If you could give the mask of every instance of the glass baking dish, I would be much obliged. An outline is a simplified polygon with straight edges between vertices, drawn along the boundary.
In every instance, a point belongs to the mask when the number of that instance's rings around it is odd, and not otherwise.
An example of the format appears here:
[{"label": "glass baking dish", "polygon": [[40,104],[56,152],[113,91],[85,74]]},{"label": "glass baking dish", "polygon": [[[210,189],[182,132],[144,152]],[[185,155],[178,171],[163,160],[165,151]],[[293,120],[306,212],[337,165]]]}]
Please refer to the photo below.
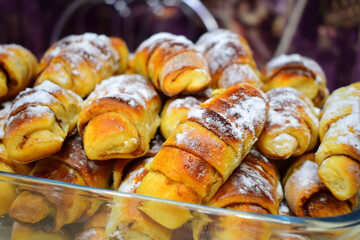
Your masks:
[{"label": "glass baking dish", "polygon": [[[360,210],[359,205],[352,213],[336,217],[323,218],[289,217],[261,214],[224,209],[217,208],[194,204],[172,201],[128,193],[124,193],[111,190],[101,189],[71,184],[55,181],[26,176],[0,171],[0,182],[10,184],[19,192],[20,189],[24,189],[37,192],[42,191],[59,196],[67,196],[76,197],[78,201],[96,201],[102,204],[110,206],[110,208],[117,207],[125,201],[147,201],[161,205],[167,205],[179,208],[190,210],[193,222],[210,224],[208,229],[226,230],[239,237],[235,239],[327,239],[360,239]],[[0,240],[11,239],[14,223],[12,219],[6,214],[0,218]],[[83,231],[84,223],[66,224],[63,228],[66,233],[66,238],[52,238],[50,234],[48,239],[75,239]],[[192,239],[193,233],[193,229],[191,224],[185,224],[182,228],[173,230],[171,239]],[[211,230],[202,232],[202,239],[213,239],[210,235]],[[174,218],[179,217],[174,213],[169,212],[165,214],[170,218]],[[29,234],[27,239],[34,239]],[[106,221],[102,223],[106,226]],[[37,227],[39,232],[41,228]]]}]

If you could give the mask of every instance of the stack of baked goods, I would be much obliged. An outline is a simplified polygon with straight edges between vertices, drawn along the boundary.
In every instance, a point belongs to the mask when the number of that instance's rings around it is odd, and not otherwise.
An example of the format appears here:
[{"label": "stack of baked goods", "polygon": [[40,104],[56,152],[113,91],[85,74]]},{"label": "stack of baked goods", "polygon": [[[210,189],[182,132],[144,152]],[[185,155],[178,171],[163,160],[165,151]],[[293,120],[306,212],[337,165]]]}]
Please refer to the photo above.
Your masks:
[{"label": "stack of baked goods", "polygon": [[[250,47],[242,36],[224,29],[203,34],[195,44],[185,37],[166,33],[155,34],[141,44],[130,59],[126,43],[119,38],[90,33],[65,37],[49,47],[39,63],[29,51],[15,44],[0,45],[0,96],[3,108],[0,112],[0,170],[15,173],[93,187],[171,200],[254,213],[304,217],[326,217],[351,213],[357,204],[357,193],[360,188],[360,82],[336,90],[328,97],[325,74],[315,61],[297,54],[281,56],[273,59],[260,71],[254,61]],[[114,198],[112,205],[105,205],[98,199],[89,199],[63,191],[49,192],[39,188],[16,187],[10,183],[0,182],[0,215],[7,215],[14,220],[12,239],[70,239],[69,226],[81,226],[77,239],[288,239],[286,235],[273,231],[266,222],[232,216],[211,216],[172,204],[140,198]],[[291,239],[308,239],[307,236],[293,234]]]}]

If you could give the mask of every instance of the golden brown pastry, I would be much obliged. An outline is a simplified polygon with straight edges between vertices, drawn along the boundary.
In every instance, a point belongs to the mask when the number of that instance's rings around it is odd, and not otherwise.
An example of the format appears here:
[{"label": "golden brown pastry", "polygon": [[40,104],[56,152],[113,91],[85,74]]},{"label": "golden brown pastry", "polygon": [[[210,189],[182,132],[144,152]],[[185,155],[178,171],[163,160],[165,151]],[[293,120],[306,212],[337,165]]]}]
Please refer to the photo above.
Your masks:
[{"label": "golden brown pastry", "polygon": [[107,222],[108,222],[111,209],[109,205],[103,204],[99,209],[84,225],[84,229],[76,238],[76,240],[105,240],[105,229]]},{"label": "golden brown pastry", "polygon": [[[171,235],[171,231],[153,220],[141,211],[142,203],[141,199],[125,197],[126,196],[115,199],[105,231],[106,239],[114,240],[133,239],[146,239],[163,240],[170,239]],[[141,159],[136,159],[127,166],[128,171],[118,190],[118,191],[128,193],[135,193],[137,188],[148,172],[145,168],[145,165],[152,161],[153,158],[145,158]]]},{"label": "golden brown pastry", "polygon": [[321,107],[327,99],[329,92],[326,86],[326,77],[321,67],[312,59],[296,54],[292,54],[288,55],[282,55],[275,58],[268,62],[262,71],[265,92],[278,87],[292,87],[297,89],[310,99],[311,99],[316,107]]},{"label": "golden brown pastry", "polygon": [[285,198],[292,212],[298,216],[305,217],[303,216],[314,217],[327,217],[340,215],[350,213],[357,203],[357,199],[355,195],[348,200],[344,201],[339,200],[332,195],[332,194],[321,181],[318,176],[318,167],[315,161],[315,153],[306,153],[295,160],[289,168],[283,180]]},{"label": "golden brown pastry", "polygon": [[32,84],[36,77],[38,72],[38,61],[34,55],[27,49],[19,45],[15,44],[5,44],[0,46],[0,102],[8,100],[16,96],[19,92],[23,90],[28,86]]},{"label": "golden brown pastry", "polygon": [[30,88],[23,91],[18,95],[9,111],[9,115],[5,121],[4,132],[4,142],[8,155],[12,160],[23,163],[31,162],[55,153],[59,151],[65,138],[72,129],[76,126],[77,118],[83,103],[82,99],[71,91],[66,90],[48,80],[34,88]]},{"label": "golden brown pastry", "polygon": [[131,75],[123,75],[115,76],[103,81],[88,97],[85,102],[85,106],[79,114],[78,125],[78,130],[84,141],[84,149],[89,159],[96,160],[105,160],[115,158],[136,158],[144,155],[149,149],[149,142],[153,138],[160,123],[160,119],[158,115],[161,107],[161,100],[151,83],[142,76],[137,74]]},{"label": "golden brown pastry", "polygon": [[34,84],[38,85],[47,80],[51,81],[66,89],[70,89],[82,97],[87,96],[90,92],[94,90],[95,86],[103,80],[108,78],[114,75],[124,73],[127,67],[128,61],[128,49],[124,41],[117,37],[108,37],[104,35],[99,35],[92,33],[87,33],[80,35],[73,35],[65,37],[52,45],[45,53],[40,63],[41,73]]},{"label": "golden brown pastry", "polygon": [[[227,181],[221,187],[207,204],[209,206],[225,208],[236,210],[268,214],[278,214],[279,199],[278,192],[279,175],[274,164],[256,150],[252,149],[249,154],[245,157],[240,166],[236,168]],[[193,221],[194,233],[194,239],[269,239],[271,232],[268,225],[254,220],[247,220],[241,217],[229,216],[221,216],[217,217],[211,216],[213,220],[208,222],[200,221]]]},{"label": "golden brown pastry", "polygon": [[[2,108],[0,111],[0,171],[20,174],[24,175],[28,175],[30,173],[32,166],[31,164],[20,164],[13,161],[9,158],[3,143],[3,139],[4,133],[3,128],[4,122],[11,106],[11,102],[6,102],[2,104]],[[0,217],[8,213],[11,206],[17,195],[16,186],[13,184],[6,182],[0,181]],[[6,178],[0,177],[0,180],[6,180]],[[12,178],[10,181],[14,181]]]},{"label": "golden brown pastry", "polygon": [[211,78],[208,69],[208,63],[192,42],[183,36],[178,36],[168,33],[157,33],[142,43],[136,50],[134,60],[134,65],[136,72],[150,78],[156,88],[168,96],[174,96],[180,93],[196,93],[209,87],[211,83]]},{"label": "golden brown pastry", "polygon": [[[64,225],[75,222],[83,222],[90,218],[100,207],[101,201],[84,196],[79,191],[73,190],[65,190],[60,187],[51,191],[45,189],[35,188],[28,190],[25,187],[22,192],[18,195],[15,201],[12,205],[9,214],[12,218],[22,222],[31,223],[36,223],[46,218],[49,224],[48,231],[57,231]],[[87,158],[84,152],[81,138],[77,133],[67,138],[61,150],[57,153],[51,156],[37,161],[29,176],[37,177],[60,181],[75,184],[101,188],[109,188],[109,181],[111,177],[113,164],[112,161],[92,161]]]},{"label": "golden brown pastry", "polygon": [[248,83],[256,87],[261,88],[263,84],[261,80],[260,75],[252,55],[252,52],[246,40],[241,36],[226,29],[219,29],[204,33],[195,44],[199,46],[208,62],[211,75],[213,80],[212,87],[215,88],[228,88],[239,83]]},{"label": "golden brown pastry", "polygon": [[319,123],[317,110],[309,100],[302,93],[295,89],[286,87],[287,88],[276,88],[266,93],[269,100],[269,115],[264,130],[260,135],[257,144],[257,146],[262,153],[267,156],[274,159],[286,159],[293,156],[299,156],[308,151],[314,148],[318,140],[318,129]]},{"label": "golden brown pastry", "polygon": [[[250,150],[266,121],[268,108],[266,96],[258,89],[248,84],[239,84],[228,89],[205,102],[198,107],[190,109],[186,118],[176,128],[165,142],[157,155],[149,166],[150,171],[145,177],[137,190],[139,194],[192,203],[201,203],[210,200],[216,192],[240,163]],[[162,219],[157,215],[159,211],[155,211],[144,201],[142,210],[165,226],[173,229],[179,227],[191,217],[187,209],[178,209],[177,217],[171,221]]]},{"label": "golden brown pastry", "polygon": [[175,128],[181,119],[185,117],[188,111],[191,107],[199,106],[202,102],[202,101],[194,96],[177,96],[179,97],[174,97],[167,100],[165,103],[161,113],[161,119],[160,128],[161,132],[165,139],[167,139]]},{"label": "golden brown pastry", "polygon": [[71,239],[70,235],[68,231],[62,229],[58,231],[50,233],[42,231],[42,229],[37,229],[37,227],[31,224],[18,222],[19,221],[14,221],[14,223],[12,229],[12,234],[11,239],[14,240],[50,240],[48,239],[55,240],[69,240]]},{"label": "golden brown pastry", "polygon": [[319,167],[318,174],[323,183],[328,187],[335,197],[341,200],[345,200],[351,198],[360,188],[360,154],[359,150],[360,128],[360,81],[348,86],[338,89],[332,93],[327,102],[325,103],[322,117],[321,117],[319,130],[321,143],[316,153],[316,161]]}]

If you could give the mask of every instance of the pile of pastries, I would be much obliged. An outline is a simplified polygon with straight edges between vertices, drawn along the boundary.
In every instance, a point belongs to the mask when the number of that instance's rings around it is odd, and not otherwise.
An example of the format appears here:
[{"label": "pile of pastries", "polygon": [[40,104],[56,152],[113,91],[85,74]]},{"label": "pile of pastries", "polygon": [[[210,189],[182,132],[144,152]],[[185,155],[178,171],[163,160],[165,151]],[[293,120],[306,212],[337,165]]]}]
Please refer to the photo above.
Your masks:
[{"label": "pile of pastries", "polygon": [[[2,107],[0,114],[0,170],[13,173],[171,200],[263,214],[306,217],[328,217],[350,213],[357,204],[357,193],[360,188],[360,82],[337,89],[329,96],[324,72],[314,60],[297,54],[282,55],[273,59],[260,71],[254,61],[250,47],[242,36],[225,29],[204,33],[195,44],[186,38],[168,33],[158,33],[147,39],[131,55],[123,39],[90,33],[65,37],[49,47],[39,62],[29,50],[15,44],[0,45],[0,96]],[[86,199],[76,195],[45,191],[41,188],[17,188],[9,183],[0,181],[0,216],[8,216],[14,221],[11,239],[69,239],[66,229],[74,223],[81,228],[75,239],[311,239],[307,235],[274,233],[267,224],[229,216],[212,216],[159,202],[147,201],[141,198],[114,198],[114,204],[106,205],[93,199]]]}]

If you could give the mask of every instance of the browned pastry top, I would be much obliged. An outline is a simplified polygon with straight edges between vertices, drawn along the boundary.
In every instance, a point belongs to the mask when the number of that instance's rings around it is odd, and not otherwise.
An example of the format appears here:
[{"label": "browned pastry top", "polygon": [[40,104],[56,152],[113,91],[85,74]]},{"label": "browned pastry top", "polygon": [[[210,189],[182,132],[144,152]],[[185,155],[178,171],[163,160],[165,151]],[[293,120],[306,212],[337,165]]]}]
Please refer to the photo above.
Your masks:
[{"label": "browned pastry top", "polygon": [[[194,44],[189,40],[183,36],[179,36],[171,34],[172,33],[163,32],[161,33],[157,33],[141,43],[137,49],[136,52],[145,51],[149,53],[150,53],[149,56],[151,56],[151,54],[160,44],[172,44],[180,47],[181,46],[182,48],[187,47],[193,48]],[[168,42],[170,41],[171,43]]]},{"label": "browned pastry top", "polygon": [[262,71],[266,79],[270,79],[281,71],[285,69],[295,69],[302,70],[303,72],[307,71],[311,73],[315,80],[319,84],[325,84],[326,80],[325,79],[325,75],[323,71],[319,65],[313,60],[309,58],[302,56],[298,54],[292,54],[290,55],[282,55],[273,59],[267,63],[265,67]]},{"label": "browned pastry top", "polygon": [[102,183],[103,176],[108,175],[107,173],[112,170],[113,161],[94,161],[88,159],[83,148],[83,143],[81,137],[77,134],[73,134],[66,139],[60,151],[52,156],[50,157],[65,163],[80,173],[83,178],[84,178],[86,185],[94,187],[101,187],[98,185]]},{"label": "browned pastry top", "polygon": [[[40,64],[42,69],[46,67],[50,62],[54,58],[60,55],[66,59],[70,60],[75,64],[84,60],[85,58],[89,63],[90,65],[94,67],[94,70],[99,70],[102,66],[103,61],[96,61],[99,57],[104,60],[104,62],[112,58],[117,62],[119,61],[119,57],[115,50],[111,48],[110,38],[104,35],[99,35],[92,33],[87,33],[80,35],[71,35],[64,38],[53,44],[45,54],[42,59]],[[115,63],[114,68],[115,72],[118,66]]]},{"label": "browned pastry top", "polygon": [[237,34],[225,29],[221,29],[203,34],[196,43],[201,49],[204,53],[205,57],[208,59],[210,72],[212,75],[217,73],[223,68],[235,62],[247,64],[254,65],[251,52],[246,40]]},{"label": "browned pastry top", "polygon": [[300,112],[304,111],[306,115],[310,117],[314,123],[318,123],[318,119],[311,107],[312,105],[310,101],[300,92],[293,88],[287,87],[283,88],[277,88],[273,89],[267,93],[270,108],[269,111],[269,116],[267,120],[266,127],[269,128],[273,127],[280,128],[287,128],[290,126],[296,128],[302,128],[301,121],[302,123]]},{"label": "browned pastry top", "polygon": [[192,121],[198,122],[205,127],[217,134],[221,138],[226,141],[224,138],[237,141],[244,138],[244,129],[254,132],[265,120],[267,116],[267,98],[264,93],[260,91],[248,84],[241,84],[232,87],[226,91],[227,94],[221,97],[215,96],[210,100],[205,102],[199,107],[191,108],[187,114],[187,118]]},{"label": "browned pastry top", "polygon": [[130,75],[123,75],[111,77],[105,80],[99,85],[97,85],[96,89],[89,95],[85,102],[85,105],[90,104],[94,100],[101,98],[113,98],[119,101],[124,102],[134,108],[141,107],[146,108],[147,102],[154,98],[158,98],[157,92],[154,88],[151,83],[142,76],[137,74],[132,74]]}]

